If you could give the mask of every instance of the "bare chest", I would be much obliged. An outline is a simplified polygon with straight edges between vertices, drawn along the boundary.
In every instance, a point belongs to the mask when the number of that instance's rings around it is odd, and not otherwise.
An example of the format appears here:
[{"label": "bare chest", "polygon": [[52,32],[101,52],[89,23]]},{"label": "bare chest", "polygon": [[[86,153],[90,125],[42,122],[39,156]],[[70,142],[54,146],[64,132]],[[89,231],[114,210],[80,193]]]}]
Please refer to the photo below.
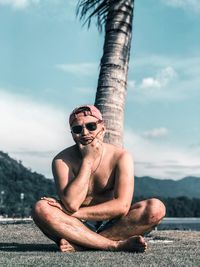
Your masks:
[{"label": "bare chest", "polygon": [[112,169],[111,167],[106,164],[102,164],[95,173],[92,174],[90,178],[88,191],[88,195],[104,194],[105,193],[114,189],[115,175],[115,168]]},{"label": "bare chest", "polygon": [[[88,194],[87,195],[89,196],[102,195],[113,190],[114,189],[115,175],[115,168],[114,164],[111,163],[113,162],[105,158],[104,159],[98,167],[92,174],[89,180]],[[74,174],[75,174],[75,178],[78,173],[80,168],[80,166],[76,166]]]}]

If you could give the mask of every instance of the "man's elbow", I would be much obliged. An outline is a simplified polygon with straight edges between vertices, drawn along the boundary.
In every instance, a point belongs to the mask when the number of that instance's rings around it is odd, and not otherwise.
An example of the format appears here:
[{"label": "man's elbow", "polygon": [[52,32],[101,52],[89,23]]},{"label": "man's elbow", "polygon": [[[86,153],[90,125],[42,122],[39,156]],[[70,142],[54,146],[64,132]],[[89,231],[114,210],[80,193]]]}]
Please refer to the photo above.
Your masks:
[{"label": "man's elbow", "polygon": [[78,211],[79,207],[78,206],[73,204],[74,203],[71,203],[67,205],[67,209],[72,213],[74,213]]},{"label": "man's elbow", "polygon": [[120,216],[126,216],[128,213],[130,209],[130,205],[126,203],[122,204],[120,206]]},{"label": "man's elbow", "polygon": [[63,203],[65,207],[67,210],[68,211],[72,213],[74,213],[78,211],[79,207],[76,203],[72,202],[71,202],[64,200]]}]

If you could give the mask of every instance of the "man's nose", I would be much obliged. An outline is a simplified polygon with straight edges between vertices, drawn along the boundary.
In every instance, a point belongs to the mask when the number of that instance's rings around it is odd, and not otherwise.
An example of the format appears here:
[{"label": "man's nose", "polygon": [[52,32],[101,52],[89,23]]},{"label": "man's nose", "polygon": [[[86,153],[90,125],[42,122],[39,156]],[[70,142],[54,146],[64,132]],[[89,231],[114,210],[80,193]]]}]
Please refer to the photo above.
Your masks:
[{"label": "man's nose", "polygon": [[83,128],[81,133],[82,135],[86,135],[88,132],[88,131],[85,125],[83,125]]}]

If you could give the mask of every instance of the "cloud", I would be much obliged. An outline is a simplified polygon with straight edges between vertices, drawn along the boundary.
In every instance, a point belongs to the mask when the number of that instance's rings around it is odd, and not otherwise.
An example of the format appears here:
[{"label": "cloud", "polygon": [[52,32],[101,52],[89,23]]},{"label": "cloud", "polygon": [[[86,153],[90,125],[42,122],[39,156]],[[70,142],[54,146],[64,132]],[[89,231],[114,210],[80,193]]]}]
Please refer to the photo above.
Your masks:
[{"label": "cloud", "polygon": [[129,95],[129,101],[136,101],[140,102],[149,101],[180,101],[194,97],[194,95],[198,94],[200,81],[199,70],[200,55],[196,54],[191,57],[174,57],[159,55],[145,55],[139,59],[136,58],[133,63],[130,64],[129,73],[130,81],[132,81],[131,76],[139,77],[136,79],[134,79],[134,86],[128,84],[128,91],[134,89],[134,94]]},{"label": "cloud", "polygon": [[39,0],[0,0],[0,5],[6,5],[11,7],[15,9],[24,9],[33,4],[37,4],[41,1]]},{"label": "cloud", "polygon": [[151,176],[157,178],[166,179],[179,179],[191,175],[200,177],[200,170],[199,155],[194,153],[189,149],[185,148],[183,149],[167,143],[162,145],[157,143],[152,139],[149,140],[140,135],[136,134],[130,129],[125,129],[125,145],[133,156],[135,164],[135,176]]},{"label": "cloud", "polygon": [[200,143],[194,143],[190,145],[191,150],[192,149],[199,150],[200,152]]},{"label": "cloud", "polygon": [[34,15],[53,21],[61,21],[74,22],[76,18],[76,9],[77,1],[71,0],[63,1],[65,0],[0,0],[0,6],[7,6],[15,10],[16,11],[24,11],[28,9],[29,8],[34,7],[34,11],[33,9],[31,9],[32,13],[30,11],[29,15],[33,16]]},{"label": "cloud", "polygon": [[94,63],[79,63],[75,64],[71,63],[73,64],[58,64],[55,66],[57,69],[77,76],[78,75],[90,76],[96,74],[98,70],[98,64]]},{"label": "cloud", "polygon": [[200,1],[198,0],[161,0],[162,3],[168,6],[175,8],[179,8],[183,9],[187,11],[189,10],[194,12],[196,13],[200,12]]},{"label": "cloud", "polygon": [[[9,93],[4,90],[0,89],[0,122],[1,126],[0,137],[0,146],[3,151],[18,160],[22,160],[23,164],[33,170],[43,174],[47,177],[52,177],[51,170],[51,162],[53,157],[61,150],[73,144],[70,132],[68,128],[67,121],[69,110],[65,114],[56,107],[51,106],[45,103],[40,103],[31,99],[31,98]],[[177,179],[189,175],[200,176],[199,150],[187,149],[181,149],[167,143],[163,145],[156,143],[157,137],[168,135],[168,130],[163,127],[150,130],[140,135],[136,134],[131,129],[126,129],[125,134],[125,145],[134,157],[135,161],[135,174],[138,176],[148,175],[159,178],[172,178]]]},{"label": "cloud", "polygon": [[169,85],[167,84],[170,83],[177,75],[177,74],[173,67],[169,66],[163,69],[157,74],[157,79],[161,82],[159,83],[163,86]]},{"label": "cloud", "polygon": [[0,137],[0,144],[1,150],[8,153],[15,158],[23,161],[24,165],[36,171],[44,174],[48,177],[52,177],[51,172],[51,161],[58,151],[72,144],[73,142],[71,138],[70,133],[67,129],[67,120],[68,114],[63,114],[58,108],[49,106],[49,105],[43,103],[39,104],[31,99],[26,97],[5,92],[5,90],[0,90],[0,122],[1,126]]},{"label": "cloud", "polygon": [[161,83],[159,82],[160,81],[152,77],[148,77],[143,79],[141,84],[140,87],[144,89],[147,88],[153,88],[151,87],[155,88],[159,88],[161,87]]},{"label": "cloud", "polygon": [[186,56],[183,57],[158,54],[146,54],[140,57],[141,58],[136,58],[133,60],[135,61],[130,63],[130,71],[132,70],[131,69],[135,72],[139,70],[143,71],[141,72],[143,73],[153,71],[159,73],[161,69],[162,70],[166,69],[167,67],[171,68],[177,72],[184,72],[193,73],[194,70],[199,70],[199,66],[200,56],[197,52],[197,54],[191,55],[190,57]]},{"label": "cloud", "polygon": [[148,77],[143,79],[140,86],[142,89],[151,88],[160,88],[165,87],[176,77],[176,73],[174,69],[170,66],[166,67],[167,68],[162,69],[157,73],[155,78],[153,77]]},{"label": "cloud", "polygon": [[164,128],[165,127],[161,127],[159,128],[155,128],[148,131],[146,131],[142,134],[144,137],[151,138],[155,138],[162,137],[168,135],[168,131],[169,133],[168,129]]}]

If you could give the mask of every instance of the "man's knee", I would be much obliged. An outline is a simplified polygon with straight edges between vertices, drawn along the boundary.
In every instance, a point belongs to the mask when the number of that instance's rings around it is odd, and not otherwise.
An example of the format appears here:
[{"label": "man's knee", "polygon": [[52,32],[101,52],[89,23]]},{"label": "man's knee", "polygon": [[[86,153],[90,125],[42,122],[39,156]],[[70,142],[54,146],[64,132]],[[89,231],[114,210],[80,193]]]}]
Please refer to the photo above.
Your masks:
[{"label": "man's knee", "polygon": [[75,218],[71,217],[71,216],[66,214],[56,207],[52,207],[51,204],[50,206],[46,200],[39,200],[35,205],[32,210],[32,217],[36,224],[40,223],[51,224],[56,224],[64,221],[65,223],[70,224],[74,223]]},{"label": "man's knee", "polygon": [[34,221],[37,221],[43,219],[41,220],[49,221],[51,218],[51,208],[49,204],[48,205],[47,201],[43,200],[38,200],[40,201],[37,201],[32,210],[32,217]]},{"label": "man's knee", "polygon": [[166,213],[166,209],[164,204],[160,200],[155,198],[151,198],[151,199],[146,200],[146,206],[145,215],[145,219],[148,221],[145,223],[155,225],[159,223],[162,220]]}]

